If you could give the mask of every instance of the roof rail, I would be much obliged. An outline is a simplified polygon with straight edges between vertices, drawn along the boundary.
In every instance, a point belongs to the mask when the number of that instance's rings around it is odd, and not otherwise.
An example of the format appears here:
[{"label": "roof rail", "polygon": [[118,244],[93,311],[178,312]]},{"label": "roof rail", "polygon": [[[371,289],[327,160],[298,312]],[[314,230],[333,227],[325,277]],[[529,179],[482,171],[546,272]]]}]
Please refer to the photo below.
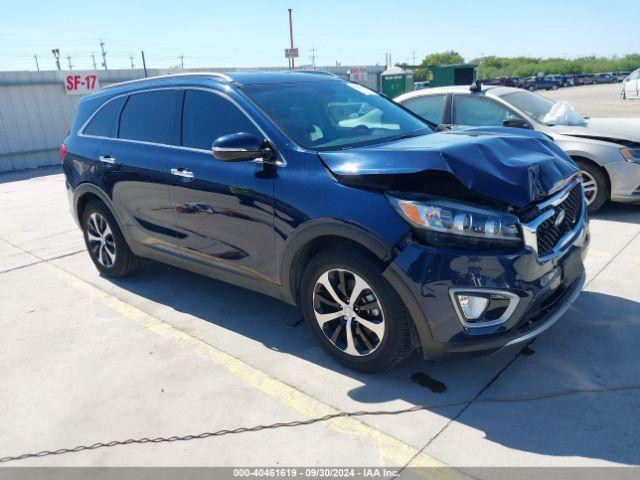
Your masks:
[{"label": "roof rail", "polygon": [[331,72],[319,70],[294,70],[290,72],[293,73],[299,73],[312,74],[329,76],[336,77],[337,79],[337,75]]},{"label": "roof rail", "polygon": [[161,75],[130,80],[116,83],[103,87],[102,90],[140,82],[165,78],[183,77],[190,76],[202,76],[215,77],[225,82],[231,82],[234,80],[226,74],[219,72],[190,72],[188,73],[182,73]]}]

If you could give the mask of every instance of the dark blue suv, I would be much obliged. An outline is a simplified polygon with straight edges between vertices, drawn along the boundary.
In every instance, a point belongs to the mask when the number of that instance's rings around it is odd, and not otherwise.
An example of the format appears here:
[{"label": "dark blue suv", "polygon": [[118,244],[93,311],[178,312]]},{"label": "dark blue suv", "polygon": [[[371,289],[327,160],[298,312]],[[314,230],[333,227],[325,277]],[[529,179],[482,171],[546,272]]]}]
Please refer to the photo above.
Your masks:
[{"label": "dark blue suv", "polygon": [[553,324],[578,296],[584,281],[583,259],[589,239],[579,168],[549,139],[534,131],[497,128],[470,128],[434,133],[433,126],[368,88],[322,73],[276,73],[190,74],[145,79],[111,86],[82,100],[61,153],[73,214],[83,231],[88,252],[100,273],[117,278],[133,274],[144,256],[255,290],[299,306],[320,343],[337,361],[360,371],[379,371],[389,368],[418,348],[426,358],[436,359],[492,351],[530,339]]}]

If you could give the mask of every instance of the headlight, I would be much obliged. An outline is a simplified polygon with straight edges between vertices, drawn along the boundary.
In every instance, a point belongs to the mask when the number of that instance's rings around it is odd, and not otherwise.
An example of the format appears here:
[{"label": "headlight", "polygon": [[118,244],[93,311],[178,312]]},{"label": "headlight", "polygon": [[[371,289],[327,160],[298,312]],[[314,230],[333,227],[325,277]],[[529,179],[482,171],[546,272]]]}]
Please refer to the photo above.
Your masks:
[{"label": "headlight", "polygon": [[[388,197],[395,209],[411,224],[428,235],[427,239],[442,243],[449,239],[456,239],[467,245],[490,242],[495,244],[514,247],[522,240],[517,225],[519,220],[516,216],[501,212],[482,209],[446,200],[437,200],[417,201]],[[442,238],[443,234],[448,238]]]},{"label": "headlight", "polygon": [[640,163],[640,149],[635,149],[621,148],[620,151],[622,155],[627,161],[632,162]]}]

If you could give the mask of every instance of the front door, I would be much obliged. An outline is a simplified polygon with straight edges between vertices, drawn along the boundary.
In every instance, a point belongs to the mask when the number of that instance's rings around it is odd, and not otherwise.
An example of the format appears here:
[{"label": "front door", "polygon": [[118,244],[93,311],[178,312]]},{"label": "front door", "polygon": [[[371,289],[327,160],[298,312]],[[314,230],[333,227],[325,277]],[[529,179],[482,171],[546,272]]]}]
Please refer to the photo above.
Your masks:
[{"label": "front door", "polygon": [[274,167],[251,161],[225,162],[215,159],[210,151],[215,138],[228,134],[243,132],[253,134],[259,138],[264,137],[244,113],[223,94],[211,91],[187,89],[182,96],[181,122],[179,145],[184,148],[175,150],[170,167],[170,190],[178,227],[178,245],[181,253],[199,262],[237,273],[273,281],[275,274],[273,213]]}]

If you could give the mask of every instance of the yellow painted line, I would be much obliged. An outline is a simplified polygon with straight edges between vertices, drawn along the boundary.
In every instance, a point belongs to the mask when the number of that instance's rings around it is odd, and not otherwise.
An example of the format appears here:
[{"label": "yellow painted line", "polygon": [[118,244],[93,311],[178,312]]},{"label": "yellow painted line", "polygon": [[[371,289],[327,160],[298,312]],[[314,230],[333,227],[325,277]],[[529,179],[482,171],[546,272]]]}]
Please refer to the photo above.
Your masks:
[{"label": "yellow painted line", "polygon": [[[278,399],[291,408],[310,418],[317,418],[340,411],[307,394],[271,376],[219,349],[127,303],[55,265],[47,263],[59,279],[93,299],[102,303],[114,311],[136,322],[145,328],[163,337],[188,343],[199,356],[211,361],[245,383],[268,395]],[[411,460],[411,467],[441,467],[445,464],[394,437],[351,417],[343,417],[330,420],[324,423],[334,430],[348,437],[364,439],[374,443],[381,457],[403,467]]]}]

